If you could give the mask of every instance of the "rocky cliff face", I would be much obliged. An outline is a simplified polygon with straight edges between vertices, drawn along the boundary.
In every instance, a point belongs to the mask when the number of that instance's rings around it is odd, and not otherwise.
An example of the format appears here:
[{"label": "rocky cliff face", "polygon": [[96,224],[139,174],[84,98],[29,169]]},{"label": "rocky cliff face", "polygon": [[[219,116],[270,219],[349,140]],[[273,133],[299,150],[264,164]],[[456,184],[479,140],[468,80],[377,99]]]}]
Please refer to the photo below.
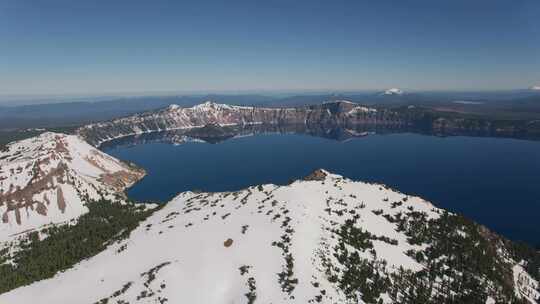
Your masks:
[{"label": "rocky cliff face", "polygon": [[540,139],[540,120],[518,119],[502,119],[485,115],[474,115],[465,113],[453,112],[447,112],[440,110],[435,110],[427,108],[409,106],[394,109],[401,120],[405,121],[416,130],[432,134],[447,136],[459,135],[466,136],[499,137],[520,138],[534,140]]},{"label": "rocky cliff face", "polygon": [[144,171],[126,164],[94,148],[76,136],[49,132],[36,137],[9,144],[6,151],[0,152],[0,242],[15,234],[51,223],[57,223],[76,218],[87,210],[84,204],[84,200],[121,195],[126,187],[130,186],[144,175]]},{"label": "rocky cliff face", "polygon": [[307,130],[332,129],[353,130],[363,128],[373,128],[393,130],[406,129],[410,131],[441,135],[497,136],[536,139],[540,138],[540,122],[523,120],[501,120],[479,117],[456,113],[449,113],[411,106],[396,108],[372,108],[346,101],[335,101],[318,105],[290,108],[272,108],[233,106],[208,102],[189,108],[184,108],[174,105],[164,109],[88,125],[76,130],[79,135],[94,146],[98,146],[105,142],[128,136],[163,131],[180,130],[180,133],[208,126],[232,126],[241,127],[263,125],[267,128],[298,128]]},{"label": "rocky cliff face", "polygon": [[237,125],[255,125],[259,124],[272,125],[338,125],[343,126],[364,124],[369,125],[384,125],[393,126],[406,124],[396,114],[388,110],[379,110],[344,101],[340,101],[314,106],[294,108],[268,108],[233,106],[208,102],[189,108],[184,108],[174,105],[160,111],[144,113],[132,116],[84,126],[78,130],[78,134],[94,145],[98,146],[102,143],[117,138],[132,135],[158,131],[199,128],[212,124],[223,126]]},{"label": "rocky cliff face", "polygon": [[149,217],[125,240],[111,244],[105,251],[53,277],[0,295],[0,303],[34,303],[38,297],[42,303],[385,303],[489,303],[538,303],[538,281],[525,271],[525,263],[501,238],[484,228],[461,217],[437,208],[423,199],[403,194],[382,185],[351,181],[341,176],[320,170],[303,179],[286,186],[260,185],[235,192],[205,193],[184,192],[180,194],[163,208]]}]

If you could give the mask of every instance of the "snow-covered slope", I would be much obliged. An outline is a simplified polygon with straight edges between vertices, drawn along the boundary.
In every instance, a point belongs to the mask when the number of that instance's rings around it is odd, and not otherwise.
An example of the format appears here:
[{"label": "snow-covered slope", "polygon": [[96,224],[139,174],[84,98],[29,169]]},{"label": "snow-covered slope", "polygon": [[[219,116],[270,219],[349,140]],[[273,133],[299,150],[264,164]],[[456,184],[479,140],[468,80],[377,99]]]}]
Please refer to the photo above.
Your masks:
[{"label": "snow-covered slope", "polygon": [[0,152],[0,242],[18,233],[32,229],[51,223],[57,223],[76,218],[88,210],[83,204],[83,199],[98,199],[102,197],[112,197],[123,192],[125,188],[130,186],[145,174],[142,170],[130,166],[94,148],[76,136],[48,132],[36,137],[12,143],[7,146],[7,150]]},{"label": "snow-covered slope", "polygon": [[538,85],[530,87],[530,90],[536,91],[540,91],[540,85]]},{"label": "snow-covered slope", "polygon": [[[429,303],[441,303],[444,296],[455,296],[458,303],[509,303],[510,297],[528,298],[531,303],[536,303],[538,283],[529,276],[518,263],[510,258],[503,244],[488,232],[446,213],[420,198],[405,195],[381,185],[357,182],[320,170],[305,179],[286,186],[265,185],[234,192],[212,193],[183,192],[140,225],[127,240],[110,246],[107,250],[50,279],[13,290],[0,296],[0,303],[20,304],[31,303],[251,303],[374,303],[380,299],[384,303],[427,303],[417,300],[429,298]],[[479,257],[490,266],[471,275],[480,265],[460,265],[470,255],[474,259]],[[480,286],[466,284],[478,279]],[[467,302],[471,296],[477,301]],[[446,250],[439,252],[440,245]]]}]

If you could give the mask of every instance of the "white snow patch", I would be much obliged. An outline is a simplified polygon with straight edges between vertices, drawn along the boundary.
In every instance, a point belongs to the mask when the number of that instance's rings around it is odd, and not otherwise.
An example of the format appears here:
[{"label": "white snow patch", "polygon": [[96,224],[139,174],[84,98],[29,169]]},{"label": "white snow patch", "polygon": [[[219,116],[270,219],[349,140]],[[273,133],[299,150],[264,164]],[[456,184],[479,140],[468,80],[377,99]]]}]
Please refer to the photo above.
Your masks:
[{"label": "white snow patch", "polygon": [[389,89],[384,92],[383,91],[383,95],[403,95],[404,93],[404,91],[398,88],[391,88]]}]

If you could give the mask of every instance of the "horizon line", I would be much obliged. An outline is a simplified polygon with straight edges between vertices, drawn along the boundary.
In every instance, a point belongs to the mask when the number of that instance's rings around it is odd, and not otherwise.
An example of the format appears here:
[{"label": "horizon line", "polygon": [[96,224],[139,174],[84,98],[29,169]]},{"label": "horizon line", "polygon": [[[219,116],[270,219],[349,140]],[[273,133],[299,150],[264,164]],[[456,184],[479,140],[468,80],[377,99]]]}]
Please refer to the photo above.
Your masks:
[{"label": "horizon line", "polygon": [[390,88],[381,88],[359,89],[349,88],[335,89],[331,88],[313,89],[240,89],[220,90],[216,89],[198,90],[160,90],[138,91],[91,92],[42,93],[8,93],[6,94],[0,93],[0,101],[4,101],[1,99],[16,98],[12,101],[54,98],[83,98],[138,97],[182,96],[190,96],[220,94],[227,95],[266,94],[315,93],[334,94],[336,95],[350,93],[359,93],[382,92],[394,88],[398,88],[406,92],[417,93],[425,92],[442,93],[449,92],[456,93],[495,92],[528,91],[536,91],[539,86],[533,85],[533,86],[517,88],[503,88],[499,89],[487,88],[462,88],[434,89],[417,89],[397,86]]}]

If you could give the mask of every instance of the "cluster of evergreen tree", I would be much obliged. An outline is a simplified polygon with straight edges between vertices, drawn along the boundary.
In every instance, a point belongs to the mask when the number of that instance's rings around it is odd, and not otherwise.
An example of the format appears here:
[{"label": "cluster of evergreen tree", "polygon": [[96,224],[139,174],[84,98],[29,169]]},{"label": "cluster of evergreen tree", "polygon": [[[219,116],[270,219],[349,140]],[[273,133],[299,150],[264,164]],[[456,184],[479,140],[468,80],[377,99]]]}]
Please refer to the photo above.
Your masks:
[{"label": "cluster of evergreen tree", "polygon": [[[537,278],[540,265],[540,255],[538,251],[526,245],[512,243],[490,232],[485,228],[461,216],[442,211],[439,218],[430,218],[423,212],[410,211],[391,216],[387,220],[396,225],[396,230],[407,234],[409,244],[421,245],[425,249],[419,250],[410,250],[406,253],[425,267],[420,271],[413,271],[400,268],[397,272],[389,271],[385,260],[378,260],[371,241],[378,239],[356,224],[357,217],[346,221],[340,228],[334,231],[339,237],[339,243],[333,249],[333,254],[340,266],[332,265],[327,258],[324,263],[330,281],[336,284],[353,302],[357,302],[359,295],[365,303],[379,303],[381,294],[386,293],[395,303],[443,303],[447,304],[470,303],[484,304],[491,297],[497,303],[526,303],[528,302],[515,296],[511,266],[498,250],[503,247],[510,251],[516,261],[523,260],[529,273]],[[361,258],[359,252],[371,251],[374,260]]]},{"label": "cluster of evergreen tree", "polygon": [[[498,303],[527,303],[515,297],[514,288],[511,270],[512,265],[508,264],[501,255],[498,250],[503,244],[498,237],[477,224],[461,216],[443,211],[440,217],[435,219],[428,219],[421,214],[411,212],[401,219],[398,225],[414,243],[428,247],[421,251],[408,253],[426,268],[415,273],[401,273],[394,277],[396,282],[401,282],[403,286],[390,295],[402,303],[485,303],[490,296]],[[408,289],[402,289],[408,285],[412,287]]]},{"label": "cluster of evergreen tree", "polygon": [[507,246],[513,249],[512,250],[513,258],[517,261],[524,261],[527,272],[535,279],[540,282],[540,244],[535,248],[533,248],[526,243],[520,242],[516,242],[506,241]]},{"label": "cluster of evergreen tree", "polygon": [[0,294],[30,283],[52,277],[58,272],[68,269],[80,261],[90,257],[102,251],[111,243],[128,237],[131,231],[137,227],[141,221],[148,217],[156,209],[148,210],[143,206],[131,203],[123,204],[116,202],[103,200],[86,203],[89,212],[81,216],[74,225],[55,225],[41,232],[48,236],[41,240],[37,232],[32,232],[19,245],[21,250],[17,250],[10,257],[8,247],[0,253]]}]

